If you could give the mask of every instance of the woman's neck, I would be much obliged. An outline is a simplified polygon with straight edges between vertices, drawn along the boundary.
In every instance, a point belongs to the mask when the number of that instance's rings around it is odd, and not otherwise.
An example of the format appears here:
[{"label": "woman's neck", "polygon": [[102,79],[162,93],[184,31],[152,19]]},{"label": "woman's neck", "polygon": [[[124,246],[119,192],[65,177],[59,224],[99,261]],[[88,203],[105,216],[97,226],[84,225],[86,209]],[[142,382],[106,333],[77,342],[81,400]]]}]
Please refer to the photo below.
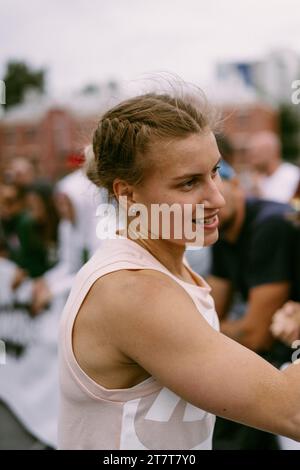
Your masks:
[{"label": "woman's neck", "polygon": [[141,238],[135,239],[130,237],[128,233],[128,238],[135,242],[144,248],[148,251],[162,264],[174,275],[181,278],[185,276],[186,269],[183,263],[183,258],[185,250],[185,245],[180,245],[173,243],[168,240],[160,239],[153,239],[149,238],[145,239]]}]

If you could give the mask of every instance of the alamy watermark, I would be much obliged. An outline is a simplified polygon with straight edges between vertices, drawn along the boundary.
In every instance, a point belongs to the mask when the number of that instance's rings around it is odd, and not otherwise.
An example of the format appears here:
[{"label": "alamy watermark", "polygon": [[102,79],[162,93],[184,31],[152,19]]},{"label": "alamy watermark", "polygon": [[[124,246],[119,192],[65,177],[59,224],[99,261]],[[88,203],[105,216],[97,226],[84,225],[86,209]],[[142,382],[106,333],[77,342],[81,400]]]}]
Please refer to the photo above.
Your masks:
[{"label": "alamy watermark", "polygon": [[6,104],[6,86],[4,81],[2,80],[0,80],[0,105],[2,105]]},{"label": "alamy watermark", "polygon": [[157,204],[150,204],[150,207],[139,203],[135,203],[128,206],[127,196],[121,196],[119,199],[119,208],[117,209],[114,204],[104,203],[100,204],[97,209],[96,214],[99,218],[96,230],[97,237],[100,239],[113,239],[118,237],[117,232],[121,230],[127,234],[128,233],[132,239],[145,239],[184,240],[186,244],[202,247],[204,243],[204,232],[205,226],[212,228],[217,225],[216,215],[209,218],[204,217],[204,204],[183,204],[175,203],[170,205],[165,203]]},{"label": "alamy watermark", "polygon": [[293,364],[299,364],[300,362],[300,340],[298,339],[293,342],[291,346],[293,348],[291,349],[296,349],[293,353],[291,359]]},{"label": "alamy watermark", "polygon": [[291,96],[291,100],[293,104],[298,105],[300,102],[300,80],[294,80],[292,83],[291,88],[296,91],[294,91]]}]

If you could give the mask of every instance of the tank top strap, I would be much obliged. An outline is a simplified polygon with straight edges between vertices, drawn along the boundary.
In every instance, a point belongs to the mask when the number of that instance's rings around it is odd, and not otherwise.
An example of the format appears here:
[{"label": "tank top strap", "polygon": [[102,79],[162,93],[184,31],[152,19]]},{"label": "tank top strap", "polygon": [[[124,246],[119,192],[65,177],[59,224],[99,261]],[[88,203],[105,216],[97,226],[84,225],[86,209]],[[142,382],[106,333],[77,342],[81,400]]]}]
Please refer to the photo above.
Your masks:
[{"label": "tank top strap", "polygon": [[[173,274],[156,258],[146,249],[126,237],[118,237],[119,243],[114,244],[119,248],[115,253],[114,263],[116,264],[119,262],[121,266],[123,263],[136,265],[137,269],[140,267],[142,269],[153,269],[161,272],[169,276],[176,282],[183,286],[185,285],[189,288],[203,289],[205,291],[210,292],[211,288],[203,278],[192,270],[189,265],[185,256],[183,259],[183,263],[193,278],[197,280],[197,285],[185,281],[180,279]],[[115,240],[108,240],[106,247],[113,247]],[[110,262],[112,262],[112,258],[110,256]],[[110,249],[107,250],[111,253]]]}]

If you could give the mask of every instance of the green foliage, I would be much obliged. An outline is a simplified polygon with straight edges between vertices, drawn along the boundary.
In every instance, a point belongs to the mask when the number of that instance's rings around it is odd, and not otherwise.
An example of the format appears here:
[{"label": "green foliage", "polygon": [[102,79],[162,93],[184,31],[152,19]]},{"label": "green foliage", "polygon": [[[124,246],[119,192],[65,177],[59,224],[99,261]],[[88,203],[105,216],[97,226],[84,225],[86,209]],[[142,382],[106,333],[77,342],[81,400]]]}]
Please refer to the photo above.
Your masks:
[{"label": "green foliage", "polygon": [[6,71],[3,79],[6,86],[6,103],[5,107],[6,109],[23,101],[25,91],[30,88],[34,88],[42,92],[44,91],[45,81],[45,70],[34,70],[29,67],[25,62],[13,61],[7,62]]}]

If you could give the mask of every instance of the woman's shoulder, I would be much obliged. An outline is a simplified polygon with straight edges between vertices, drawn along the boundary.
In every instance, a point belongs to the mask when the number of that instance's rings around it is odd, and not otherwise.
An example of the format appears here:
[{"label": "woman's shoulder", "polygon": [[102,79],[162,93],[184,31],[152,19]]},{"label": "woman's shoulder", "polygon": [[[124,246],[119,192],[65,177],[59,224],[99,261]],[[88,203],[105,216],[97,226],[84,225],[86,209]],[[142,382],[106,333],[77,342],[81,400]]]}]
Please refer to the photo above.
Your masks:
[{"label": "woman's shoulder", "polygon": [[141,298],[145,298],[149,294],[152,298],[162,291],[181,291],[181,288],[167,275],[162,272],[150,268],[134,269],[128,269],[124,268],[110,273],[97,279],[92,288],[97,296],[101,294],[101,298],[105,298],[112,299],[112,294],[114,294],[114,298],[121,297],[124,301],[127,297],[129,300]]},{"label": "woman's shoulder", "polygon": [[142,310],[146,314],[147,310],[161,310],[166,309],[173,304],[175,299],[188,305],[191,301],[187,295],[181,287],[167,275],[161,272],[149,269],[131,270],[127,269],[123,269],[118,271],[110,273],[96,280],[89,293],[89,301],[96,311],[101,301],[101,307],[102,315],[106,315],[110,322],[117,322],[122,321],[129,316],[139,318]]}]

